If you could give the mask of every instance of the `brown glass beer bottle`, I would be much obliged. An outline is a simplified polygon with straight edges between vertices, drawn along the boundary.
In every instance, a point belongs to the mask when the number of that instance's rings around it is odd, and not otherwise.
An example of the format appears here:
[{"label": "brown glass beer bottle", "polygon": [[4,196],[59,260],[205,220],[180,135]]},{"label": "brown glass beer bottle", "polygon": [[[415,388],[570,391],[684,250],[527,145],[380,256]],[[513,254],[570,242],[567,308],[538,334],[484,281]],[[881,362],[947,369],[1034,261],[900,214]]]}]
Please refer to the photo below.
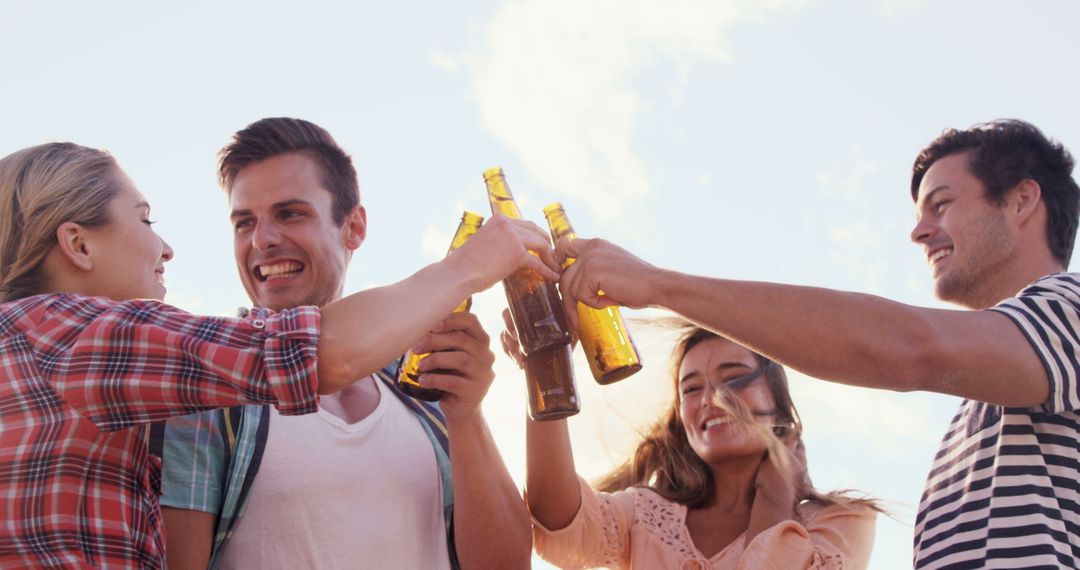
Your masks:
[{"label": "brown glass beer bottle", "polygon": [[556,420],[577,414],[580,410],[580,404],[577,396],[572,357],[572,348],[569,343],[555,348],[541,350],[525,356],[525,371],[528,394],[529,413],[531,418],[536,421]]},{"label": "brown glass beer bottle", "polygon": [[[525,368],[530,417],[539,421],[563,418],[580,412],[573,371],[570,330],[556,286],[531,269],[520,269],[503,281],[512,319],[526,361]],[[505,179],[502,169],[495,167],[483,172],[492,213],[518,219],[522,217]]]},{"label": "brown glass beer bottle", "polygon": [[[523,353],[527,355],[537,351],[571,343],[571,334],[555,284],[548,281],[535,271],[528,269],[520,269],[506,278],[503,282],[511,313]],[[522,217],[506,182],[501,168],[487,169],[483,174],[493,214],[501,214],[518,219]]]}]

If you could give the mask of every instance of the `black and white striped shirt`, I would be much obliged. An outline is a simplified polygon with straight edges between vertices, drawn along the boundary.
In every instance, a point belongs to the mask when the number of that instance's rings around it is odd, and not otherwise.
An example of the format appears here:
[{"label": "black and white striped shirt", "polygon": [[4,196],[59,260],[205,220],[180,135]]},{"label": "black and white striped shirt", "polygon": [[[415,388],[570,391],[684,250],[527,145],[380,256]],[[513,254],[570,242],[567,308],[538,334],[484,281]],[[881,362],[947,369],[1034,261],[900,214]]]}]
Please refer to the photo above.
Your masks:
[{"label": "black and white striped shirt", "polygon": [[1030,408],[1010,408],[965,399],[944,437],[927,480],[916,521],[914,546],[915,568],[1080,568],[1080,414],[1080,391],[1077,384],[1080,379],[1080,274],[1062,273],[1043,277],[1015,296],[990,309],[1007,315],[1021,330],[1043,362],[1049,378],[1050,397],[1043,405]]}]

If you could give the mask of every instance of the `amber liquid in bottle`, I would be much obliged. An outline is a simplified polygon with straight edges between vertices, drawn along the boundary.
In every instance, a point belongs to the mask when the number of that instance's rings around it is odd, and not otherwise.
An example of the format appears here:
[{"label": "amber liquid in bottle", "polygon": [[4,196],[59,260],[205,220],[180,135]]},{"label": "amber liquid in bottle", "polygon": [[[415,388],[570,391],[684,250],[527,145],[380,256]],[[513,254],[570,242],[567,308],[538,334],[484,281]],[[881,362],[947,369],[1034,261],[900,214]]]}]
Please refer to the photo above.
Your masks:
[{"label": "amber liquid in bottle", "polygon": [[577,414],[580,410],[580,404],[577,396],[572,357],[572,347],[568,344],[558,347],[535,352],[525,356],[525,369],[530,417],[536,421],[556,420]]},{"label": "amber liquid in bottle", "polygon": [[[571,340],[570,331],[556,287],[533,270],[521,269],[506,278],[503,282],[515,328],[524,354],[568,344]],[[520,219],[521,215],[510,191],[500,168],[493,168],[483,172],[492,212]]]},{"label": "amber liquid in bottle", "polygon": [[[539,421],[563,418],[578,413],[580,409],[574,379],[570,345],[571,339],[570,330],[556,286],[532,270],[522,269],[507,277],[503,282],[511,315],[526,362],[526,379],[531,418]],[[490,168],[483,173],[492,213],[520,219],[521,215],[508,186],[501,168]]]},{"label": "amber liquid in bottle", "polygon": [[[604,385],[613,383],[632,375],[642,368],[640,356],[625,324],[618,307],[595,309],[579,302],[577,306],[579,321],[578,332],[581,346],[586,356],[593,376],[597,383]],[[576,239],[576,234],[561,204],[557,202],[548,205],[544,209],[553,242],[557,242],[560,238]],[[570,266],[575,260],[567,259],[563,268]]]},{"label": "amber liquid in bottle", "polygon": [[[428,354],[415,354],[410,350],[405,356],[399,370],[397,385],[400,390],[411,397],[427,401],[438,401],[444,395],[444,391],[422,387],[419,380],[420,374],[419,363]],[[484,218],[478,214],[465,210],[446,255],[448,255],[463,244],[480,228]],[[471,307],[471,296],[457,306],[452,312],[456,313],[468,311]],[[437,369],[432,373],[452,373],[452,371]]]}]

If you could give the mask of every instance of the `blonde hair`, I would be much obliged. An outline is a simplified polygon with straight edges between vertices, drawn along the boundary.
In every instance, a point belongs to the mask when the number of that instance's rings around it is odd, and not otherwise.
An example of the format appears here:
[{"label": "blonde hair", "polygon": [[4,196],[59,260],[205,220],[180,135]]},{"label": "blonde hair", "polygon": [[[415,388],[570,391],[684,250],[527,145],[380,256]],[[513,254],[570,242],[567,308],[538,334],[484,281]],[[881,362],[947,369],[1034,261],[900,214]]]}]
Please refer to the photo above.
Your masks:
[{"label": "blonde hair", "polygon": [[107,204],[118,193],[117,176],[119,167],[113,157],[104,151],[64,142],[43,144],[18,151],[0,159],[0,302],[10,301],[43,292],[47,278],[42,271],[43,261],[56,243],[56,231],[63,222],[73,222],[90,227],[103,225],[108,221]]},{"label": "blonde hair", "polygon": [[[678,392],[678,372],[687,353],[701,342],[713,338],[722,338],[712,332],[684,321],[661,319],[655,323],[663,327],[684,330],[672,353],[671,374],[676,395],[671,405],[659,420],[648,429],[630,458],[596,482],[594,486],[598,491],[613,492],[636,486],[648,487],[670,501],[693,507],[707,503],[716,493],[710,467],[697,454],[690,445],[681,416]],[[789,392],[786,374],[782,366],[759,354],[753,353],[775,403],[776,421],[767,427],[756,420],[752,411],[732,394],[724,392],[717,394],[714,404],[724,409],[737,421],[766,444],[769,460],[777,463],[784,473],[793,460],[784,439],[801,436],[803,425]],[[854,496],[847,490],[822,493],[810,487],[798,501],[808,500],[841,505],[863,505],[880,512],[885,512],[875,499]]]}]

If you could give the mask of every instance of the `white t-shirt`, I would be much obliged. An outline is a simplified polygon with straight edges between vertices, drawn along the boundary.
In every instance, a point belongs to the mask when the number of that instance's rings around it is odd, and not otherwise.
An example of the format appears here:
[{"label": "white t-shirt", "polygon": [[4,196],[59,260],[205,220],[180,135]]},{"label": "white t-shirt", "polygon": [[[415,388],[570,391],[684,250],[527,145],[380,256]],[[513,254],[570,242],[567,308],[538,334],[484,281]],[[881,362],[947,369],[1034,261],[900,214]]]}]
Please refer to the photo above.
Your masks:
[{"label": "white t-shirt", "polygon": [[259,569],[449,568],[440,478],[432,445],[415,416],[378,379],[372,379],[379,390],[379,402],[372,414],[352,424],[323,409],[312,415],[282,416],[270,409],[268,443],[243,513],[220,557],[221,569]]},{"label": "white t-shirt", "polygon": [[1063,273],[1044,277],[992,309],[1011,318],[1043,361],[1049,380],[1049,398],[1043,405],[1030,408],[1008,408],[965,399],[943,439],[928,478],[915,524],[915,568],[1080,568],[1080,417],[1076,413],[1080,406],[1080,359],[1080,275]]}]

